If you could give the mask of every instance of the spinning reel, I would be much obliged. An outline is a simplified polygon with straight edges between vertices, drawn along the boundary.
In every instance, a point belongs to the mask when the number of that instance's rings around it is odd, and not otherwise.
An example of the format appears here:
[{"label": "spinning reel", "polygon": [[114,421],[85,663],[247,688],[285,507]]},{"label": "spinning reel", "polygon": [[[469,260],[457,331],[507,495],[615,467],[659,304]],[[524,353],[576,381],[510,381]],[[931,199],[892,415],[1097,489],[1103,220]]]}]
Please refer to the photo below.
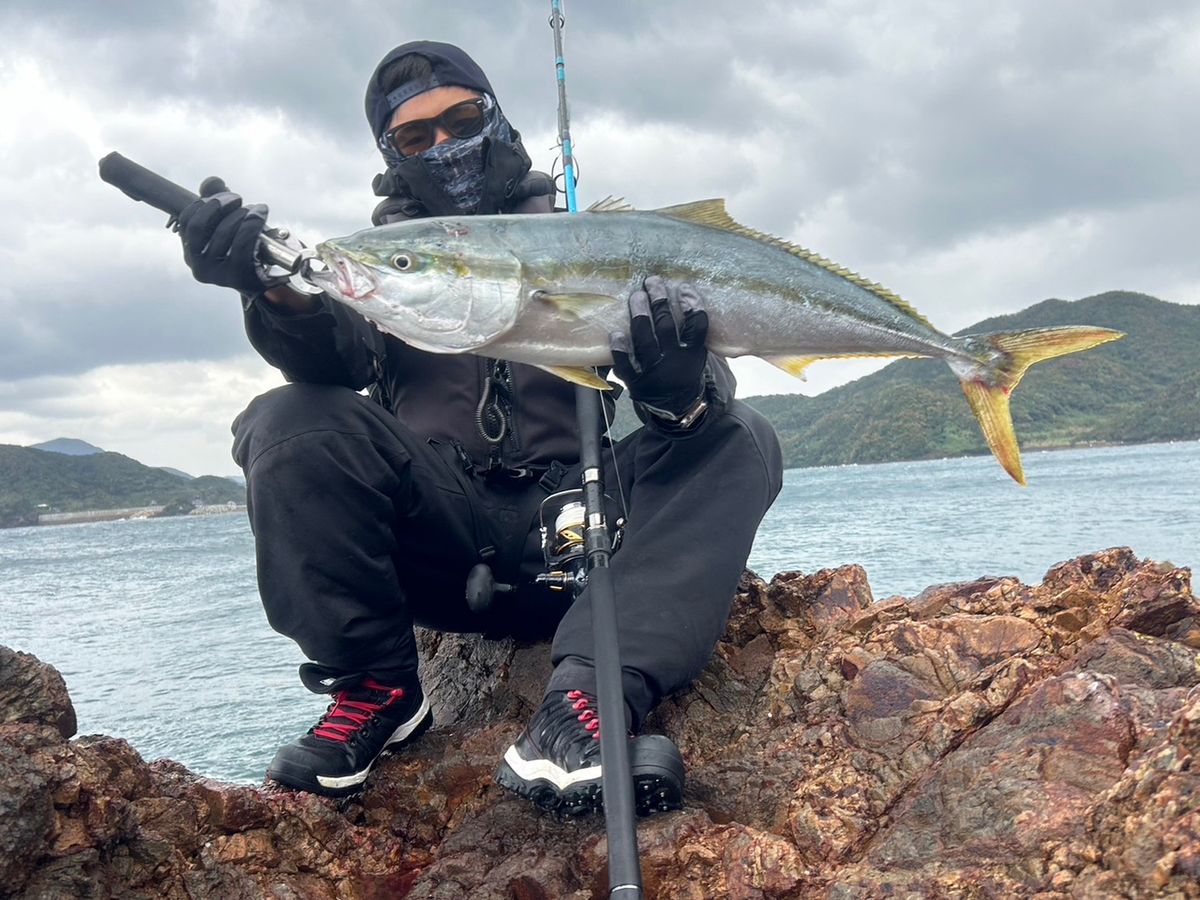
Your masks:
[{"label": "spinning reel", "polygon": [[[573,489],[555,493],[545,498],[539,509],[541,542],[546,571],[536,576],[535,583],[546,585],[552,590],[560,591],[570,588],[577,597],[587,583],[587,564],[585,546],[585,510],[583,490]],[[610,552],[616,552],[621,542],[625,524],[624,518],[618,516],[611,531]]]},{"label": "spinning reel", "polygon": [[[585,545],[586,517],[583,492],[580,488],[553,493],[544,499],[539,508],[539,528],[545,571],[535,576],[534,583],[556,591],[571,590],[576,598],[587,584],[587,557]],[[496,595],[516,591],[516,586],[496,582],[489,566],[484,562],[473,567],[467,578],[466,596],[469,607],[476,613],[486,612],[493,605]],[[616,552],[621,542],[626,522],[619,516],[610,530],[611,540],[610,552]]]}]

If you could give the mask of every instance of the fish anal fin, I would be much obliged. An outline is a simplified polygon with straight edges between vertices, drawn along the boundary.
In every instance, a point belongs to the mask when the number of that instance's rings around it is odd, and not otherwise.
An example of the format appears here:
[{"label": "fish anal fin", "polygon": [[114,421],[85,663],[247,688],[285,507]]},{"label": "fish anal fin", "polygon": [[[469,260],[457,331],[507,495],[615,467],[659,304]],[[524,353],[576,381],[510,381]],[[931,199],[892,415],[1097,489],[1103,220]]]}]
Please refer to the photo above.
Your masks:
[{"label": "fish anal fin", "polygon": [[859,352],[833,353],[810,355],[781,356],[761,357],[766,361],[802,380],[806,380],[806,368],[814,362],[825,360],[876,358],[894,358],[917,357],[922,354],[907,354],[888,351],[882,352]]},{"label": "fish anal fin", "polygon": [[806,380],[806,370],[809,365],[823,357],[816,356],[775,356],[771,357],[764,357],[765,361],[777,367],[800,380]]},{"label": "fish anal fin", "polygon": [[540,290],[534,292],[534,298],[538,301],[550,304],[560,313],[571,318],[579,319],[584,318],[586,312],[599,304],[609,304],[613,300],[610,296],[580,292],[555,292]]},{"label": "fish anal fin", "polygon": [[613,385],[601,378],[591,369],[580,367],[544,365],[539,365],[538,368],[572,383],[604,391],[613,389]]}]

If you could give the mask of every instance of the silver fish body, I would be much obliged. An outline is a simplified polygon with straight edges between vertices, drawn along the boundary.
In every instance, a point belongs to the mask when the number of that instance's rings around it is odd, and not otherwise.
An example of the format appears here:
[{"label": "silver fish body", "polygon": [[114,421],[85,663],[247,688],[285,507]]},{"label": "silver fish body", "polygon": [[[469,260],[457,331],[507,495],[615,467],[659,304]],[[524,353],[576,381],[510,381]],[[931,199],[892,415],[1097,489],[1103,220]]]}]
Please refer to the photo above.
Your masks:
[{"label": "silver fish body", "polygon": [[703,201],[654,211],[609,210],[571,214],[431,218],[386,225],[320,244],[316,252],[330,269],[319,281],[329,295],[357,310],[383,330],[418,348],[440,353],[470,352],[536,365],[585,384],[598,381],[583,368],[611,363],[610,334],[628,330],[627,296],[650,274],[690,282],[699,288],[709,315],[708,348],[725,357],[757,355],[798,376],[816,358],[922,356],[943,358],[959,378],[991,448],[1016,481],[1024,481],[1008,408],[1008,395],[1030,363],[1121,337],[1112,330],[1081,327],[969,336],[945,335],[895,294],[811,252],[733,222],[721,201]]},{"label": "silver fish body", "polygon": [[[609,334],[628,328],[626,298],[648,273],[688,281],[701,289],[710,318],[708,347],[722,356],[813,357],[856,355],[960,356],[964,342],[939,332],[922,319],[825,266],[744,234],[699,225],[657,212],[632,212],[471,217],[416,220],[371,229],[318,247],[318,254],[336,270],[357,263],[371,274],[358,273],[358,292],[351,277],[324,287],[391,334],[434,352],[475,352],[538,365],[592,366],[610,364]],[[398,271],[391,260],[406,252],[412,262]]]}]

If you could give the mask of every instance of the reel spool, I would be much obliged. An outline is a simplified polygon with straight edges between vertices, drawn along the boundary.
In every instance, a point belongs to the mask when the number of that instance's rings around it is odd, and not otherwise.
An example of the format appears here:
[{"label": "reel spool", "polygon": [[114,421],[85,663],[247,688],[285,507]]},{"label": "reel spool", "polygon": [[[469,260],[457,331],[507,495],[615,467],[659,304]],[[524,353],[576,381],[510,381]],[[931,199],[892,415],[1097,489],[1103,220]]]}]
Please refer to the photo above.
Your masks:
[{"label": "reel spool", "polygon": [[[585,511],[583,491],[578,489],[556,492],[544,499],[539,509],[539,527],[546,572],[537,576],[536,583],[546,585],[552,590],[560,591],[571,588],[577,595],[587,583],[587,565],[585,545]],[[615,552],[622,540],[625,518],[617,517],[612,532],[611,552]]]},{"label": "reel spool", "polygon": [[[571,590],[577,596],[587,584],[587,564],[585,542],[586,523],[583,490],[573,489],[548,495],[539,506],[539,528],[545,571],[537,575],[534,582],[555,591]],[[503,595],[515,592],[516,586],[497,582],[487,563],[478,563],[469,573],[466,588],[466,597],[469,607],[476,613],[486,613]],[[611,552],[615,552],[621,543],[625,522],[624,517],[617,517],[613,526]],[[606,495],[606,500],[612,502],[612,498]]]}]

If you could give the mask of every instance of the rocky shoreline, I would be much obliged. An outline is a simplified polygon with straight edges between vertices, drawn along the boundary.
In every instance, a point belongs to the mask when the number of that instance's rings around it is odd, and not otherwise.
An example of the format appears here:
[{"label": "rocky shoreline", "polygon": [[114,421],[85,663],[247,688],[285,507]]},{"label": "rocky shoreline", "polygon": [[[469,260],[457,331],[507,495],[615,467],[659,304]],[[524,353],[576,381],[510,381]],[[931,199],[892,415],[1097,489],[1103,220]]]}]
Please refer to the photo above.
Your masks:
[{"label": "rocky shoreline", "polygon": [[[916,597],[875,600],[859,567],[743,579],[728,630],[709,666],[688,692],[663,704],[647,726],[677,740],[689,765],[685,810],[643,820],[638,829],[648,898],[1044,897],[1200,897],[1200,612],[1187,569],[1140,559],[1121,547],[1061,563],[1034,587],[1006,577],[931,588]],[[560,821],[503,792],[490,781],[494,763],[538,700],[548,655],[542,646],[423,634],[425,688],[437,702],[438,724],[416,747],[379,763],[362,795],[342,803],[281,790],[210,782],[165,759],[147,764],[124,740],[97,736],[74,738],[74,712],[59,673],[28,655],[0,648],[0,897],[243,898],[586,898],[606,895],[603,820]]]}]

